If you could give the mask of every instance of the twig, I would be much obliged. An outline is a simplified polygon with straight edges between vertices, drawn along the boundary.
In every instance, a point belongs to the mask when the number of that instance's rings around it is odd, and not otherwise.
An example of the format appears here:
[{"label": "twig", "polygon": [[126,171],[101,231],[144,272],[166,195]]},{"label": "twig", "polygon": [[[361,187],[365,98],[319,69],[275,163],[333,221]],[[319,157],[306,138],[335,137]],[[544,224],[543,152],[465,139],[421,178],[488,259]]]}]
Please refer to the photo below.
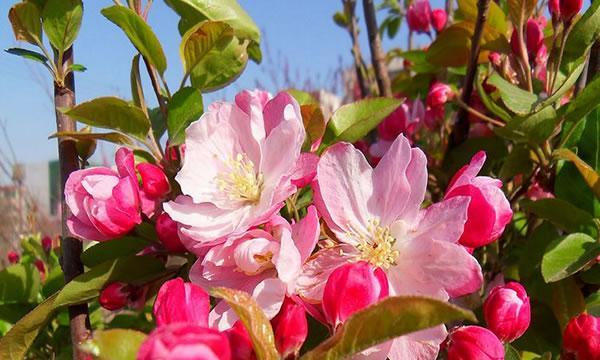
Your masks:
[{"label": "twig", "polygon": [[375,75],[379,91],[379,96],[392,97],[391,84],[385,61],[385,56],[382,47],[378,29],[375,10],[375,6],[373,0],[363,0],[363,8],[367,30],[371,55],[372,64],[375,71]]},{"label": "twig", "polygon": [[348,32],[352,41],[352,52],[354,60],[357,79],[361,93],[361,97],[365,97],[369,95],[369,87],[367,84],[367,79],[364,72],[363,63],[358,36],[358,30],[357,21],[355,13],[356,1],[354,0],[343,0],[344,9],[346,14],[348,17]]},{"label": "twig", "polygon": [[146,57],[142,57],[144,61],[147,71],[151,81],[152,87],[156,95],[160,110],[163,115],[165,120],[167,119],[168,112],[165,101],[161,93],[161,89],[153,67],[150,64]]},{"label": "twig", "polygon": [[466,111],[491,124],[498,127],[504,127],[505,123],[502,122],[492,118],[482,113],[471,107],[458,98],[456,98],[455,101],[460,107]]},{"label": "twig", "polygon": [[445,28],[446,27],[447,27],[452,23],[453,13],[453,5],[454,1],[452,0],[445,0],[445,10],[447,14],[447,20]]}]

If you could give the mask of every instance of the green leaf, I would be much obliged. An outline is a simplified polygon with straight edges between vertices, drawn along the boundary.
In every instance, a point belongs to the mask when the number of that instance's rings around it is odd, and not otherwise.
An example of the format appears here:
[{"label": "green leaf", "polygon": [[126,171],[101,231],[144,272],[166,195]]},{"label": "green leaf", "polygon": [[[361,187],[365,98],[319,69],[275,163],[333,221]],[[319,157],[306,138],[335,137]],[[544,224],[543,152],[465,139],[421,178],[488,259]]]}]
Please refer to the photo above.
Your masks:
[{"label": "green leaf", "polygon": [[312,95],[308,92],[296,89],[288,89],[284,91],[286,92],[290,95],[302,106],[303,105],[314,104],[319,104],[318,100]]},{"label": "green leaf", "polygon": [[593,44],[597,41],[600,36],[600,3],[596,2],[591,2],[591,4],[584,14],[574,25],[570,33],[566,42],[563,55],[561,68],[566,69],[570,67],[572,63],[576,62],[587,53]]},{"label": "green leaf", "polygon": [[519,115],[528,115],[533,111],[533,107],[537,100],[538,100],[536,95],[520,88],[512,84],[503,78],[497,73],[493,73],[488,79],[488,83],[496,87],[499,92],[503,102],[509,110]]},{"label": "green leaf", "polygon": [[12,27],[15,38],[18,41],[25,41],[32,44],[37,45],[41,43],[42,33],[42,26],[40,10],[37,6],[29,2],[21,2],[12,6],[9,11],[8,17]]},{"label": "green leaf", "polygon": [[580,277],[585,283],[590,284],[596,284],[596,285],[600,284],[600,263],[597,263],[597,264],[593,266],[589,269],[581,273],[580,272]]},{"label": "green leaf", "polygon": [[582,160],[575,154],[571,151],[567,149],[560,149],[555,151],[554,155],[560,159],[567,160],[573,162],[579,172],[584,179],[586,183],[597,197],[600,198],[600,174],[593,168]]},{"label": "green leaf", "polygon": [[260,44],[256,42],[251,42],[248,46],[247,48],[247,52],[250,59],[254,61],[256,64],[260,64],[262,61],[262,52],[260,46]]},{"label": "green leaf", "polygon": [[552,309],[560,325],[561,329],[565,328],[569,320],[575,316],[581,313],[585,310],[585,302],[582,294],[577,284],[573,278],[567,278],[552,284]]},{"label": "green leaf", "polygon": [[586,116],[600,105],[600,96],[597,95],[600,93],[600,76],[597,76],[566,106],[561,108],[561,113],[564,113],[565,123],[578,123],[584,121]]},{"label": "green leaf", "polygon": [[84,65],[78,64],[72,64],[68,66],[68,69],[72,71],[81,72],[85,72],[87,69]]},{"label": "green leaf", "polygon": [[511,153],[507,156],[503,163],[501,170],[500,168],[499,178],[505,181],[509,180],[515,176],[519,174],[529,174],[533,168],[533,163],[531,159],[530,152],[529,148],[521,145],[515,144],[512,149]]},{"label": "green leaf", "polygon": [[[490,2],[490,5],[487,16],[487,22],[486,27],[490,27],[501,33],[505,33],[507,29],[507,23],[505,15],[503,11],[498,4]],[[465,20],[468,20],[475,23],[477,18],[477,0],[458,0],[458,10]]]},{"label": "green leaf", "polygon": [[64,112],[77,121],[93,126],[103,128],[113,129],[134,137],[144,142],[150,129],[150,122],[142,110],[127,102],[121,99],[113,97],[102,97],[81,103],[70,109]]},{"label": "green leaf", "polygon": [[125,236],[125,237],[103,242],[99,242],[85,250],[81,255],[81,259],[84,265],[89,268],[99,265],[107,261],[112,261],[118,258],[137,254],[146,247],[152,244],[147,240],[139,237]]},{"label": "green leaf", "polygon": [[5,50],[7,53],[25,58],[27,59],[36,61],[45,64],[49,61],[48,60],[44,55],[37,52],[21,48],[10,48]]},{"label": "green leaf", "polygon": [[399,336],[446,323],[465,319],[476,322],[475,315],[470,311],[459,308],[446,302],[430,298],[414,296],[402,296],[400,297],[389,297],[376,304],[354,314],[337,330],[333,336],[314,349],[303,356],[301,360],[324,359],[339,359],[346,358],[361,351]]},{"label": "green leaf", "polygon": [[426,54],[427,61],[432,64],[439,67],[457,67],[466,65],[469,61],[472,33],[467,29],[455,26],[451,26],[446,29],[437,35],[436,39],[430,45]]},{"label": "green leaf", "polygon": [[77,37],[81,24],[83,13],[83,5],[81,0],[48,0],[42,12],[43,29],[53,47],[59,50],[59,52],[63,52],[71,46]]},{"label": "green leaf", "polygon": [[217,1],[209,0],[168,0],[164,1],[183,19],[187,19],[189,24],[194,25],[200,21],[204,20],[221,21],[231,26],[234,30],[236,37],[243,39],[248,39],[256,43],[260,43],[260,31],[252,19],[242,8],[236,0],[221,0]]},{"label": "green leaf", "polygon": [[589,314],[593,316],[600,317],[600,291],[597,291],[589,296],[585,299],[586,305],[586,310]]},{"label": "green leaf", "polygon": [[127,329],[111,329],[109,330],[98,330],[93,332],[93,339],[87,341],[81,346],[86,350],[92,354],[99,360],[135,360],[139,348],[147,336],[145,333],[139,331]]},{"label": "green leaf", "polygon": [[319,104],[308,104],[306,105],[301,105],[301,112],[304,128],[305,128],[306,136],[303,146],[303,150],[310,151],[311,146],[324,135],[327,125],[323,113]]},{"label": "green leaf", "polygon": [[546,282],[555,282],[563,279],[579,271],[597,256],[600,255],[600,244],[593,238],[586,234],[580,233],[573,233],[559,239],[550,244],[543,257],[541,267],[542,274]]},{"label": "green leaf", "polygon": [[410,70],[420,74],[429,73],[437,73],[439,70],[439,68],[428,61],[427,55],[427,51],[421,50],[403,51],[400,49],[396,49],[388,52],[388,59],[391,57],[400,57],[409,61],[410,63]]},{"label": "green leaf", "polygon": [[561,99],[567,91],[569,91],[579,78],[585,67],[586,63],[585,58],[582,58],[578,63],[575,68],[562,83],[555,85],[555,88],[551,96],[546,99],[542,100],[536,107],[538,109],[551,105],[555,103]]},{"label": "green leaf", "polygon": [[204,92],[211,92],[222,88],[228,85],[239,77],[247,65],[248,55],[246,49],[248,44],[246,40],[242,44],[236,37],[232,41],[227,44],[219,44],[206,54],[193,69],[191,75],[191,82],[192,86]]},{"label": "green leaf", "polygon": [[[547,306],[536,301],[532,301],[531,306],[531,323],[528,329],[522,337],[514,341],[512,345],[523,351],[527,351],[539,354],[549,351],[556,353],[560,351],[560,345],[562,336],[559,325],[556,320],[551,309]],[[551,357],[544,357],[545,360],[551,360]]]},{"label": "green leaf", "polygon": [[132,102],[138,107],[142,109],[146,107],[143,90],[143,86],[141,81],[141,77],[139,68],[141,55],[136,53],[132,59],[130,74],[130,84],[132,96]]},{"label": "green leaf", "polygon": [[344,28],[344,29],[348,27],[349,21],[345,13],[339,11],[335,13],[332,18],[333,18],[334,23],[340,27]]},{"label": "green leaf", "polygon": [[167,125],[169,136],[169,142],[171,146],[180,145],[185,141],[185,131],[190,124],[195,121],[198,120],[203,113],[203,100],[200,91],[192,87],[185,87],[176,92],[173,96],[168,105],[168,118]]},{"label": "green leaf", "polygon": [[341,106],[333,114],[327,125],[327,129],[323,141],[326,144],[331,144],[340,141],[355,142],[367,135],[372,130],[382,121],[402,104],[402,100],[391,98],[370,98]]},{"label": "green leaf", "polygon": [[501,106],[496,103],[485,90],[483,87],[483,79],[482,75],[485,74],[485,67],[480,66],[478,70],[478,75],[477,77],[478,81],[475,81],[476,87],[481,100],[488,110],[506,122],[509,122],[513,117]]},{"label": "green leaf", "polygon": [[535,9],[536,4],[535,0],[507,0],[508,11],[513,24],[525,23],[525,20],[528,19]]},{"label": "green leaf", "polygon": [[115,132],[103,133],[91,133],[79,132],[58,132],[53,134],[49,136],[49,139],[54,138],[70,138],[78,141],[85,140],[87,141],[92,140],[102,140],[110,142],[117,144],[129,146],[133,146],[134,142],[130,138],[123,134]]},{"label": "green leaf", "polygon": [[505,353],[504,360],[521,360],[521,357],[519,353],[513,346],[508,343],[504,344],[504,349]]},{"label": "green leaf", "polygon": [[103,9],[101,12],[105,17],[123,30],[128,38],[139,52],[157,69],[160,74],[163,74],[167,67],[167,61],[162,48],[161,44],[149,25],[137,14],[133,11],[125,7],[117,5]]},{"label": "green leaf", "polygon": [[35,303],[40,289],[40,278],[39,271],[31,264],[16,264],[8,267],[1,271],[0,272],[0,304]]},{"label": "green leaf", "polygon": [[499,127],[495,128],[495,132],[499,135],[508,139],[518,142],[525,142],[538,144],[547,140],[553,132],[559,119],[556,112],[552,106],[548,106],[537,112],[525,117],[518,116],[509,121],[507,125],[503,127]]},{"label": "green leaf", "polygon": [[184,73],[189,74],[197,64],[212,50],[216,48],[225,48],[233,39],[233,29],[227,24],[222,22],[204,21],[193,27],[184,34],[180,46],[180,55],[183,63]]},{"label": "green leaf", "polygon": [[258,360],[276,360],[280,358],[275,346],[273,330],[269,321],[262,310],[248,293],[242,291],[220,287],[210,289],[210,294],[215,297],[225,300],[235,312],[243,323],[249,334]]},{"label": "green leaf", "polygon": [[570,232],[583,232],[593,237],[598,236],[598,227],[591,215],[570,203],[561,199],[555,198],[549,198],[535,201],[527,200],[522,201],[521,205],[524,209],[533,213],[539,217],[550,221],[563,230]]},{"label": "green leaf", "polygon": [[519,248],[519,259],[518,263],[520,280],[525,284],[532,297],[535,293],[534,288],[547,288],[547,285],[542,278],[540,268],[544,253],[549,244],[560,237],[559,231],[552,225],[548,222],[543,222],[541,225],[535,228],[530,236]]}]

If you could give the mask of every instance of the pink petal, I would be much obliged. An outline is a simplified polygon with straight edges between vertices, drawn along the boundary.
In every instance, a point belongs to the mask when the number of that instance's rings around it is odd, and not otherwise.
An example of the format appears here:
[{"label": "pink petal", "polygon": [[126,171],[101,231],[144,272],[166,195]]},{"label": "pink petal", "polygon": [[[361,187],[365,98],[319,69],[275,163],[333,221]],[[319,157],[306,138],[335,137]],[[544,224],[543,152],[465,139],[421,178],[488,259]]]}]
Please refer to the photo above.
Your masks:
[{"label": "pink petal", "polygon": [[436,358],[441,344],[447,336],[447,331],[443,325],[419,331],[394,339],[393,344],[388,355],[390,360],[403,360],[407,359],[416,360],[428,360]]},{"label": "pink petal", "polygon": [[296,164],[293,175],[291,180],[293,185],[299,188],[301,188],[311,183],[316,175],[318,162],[319,162],[319,157],[312,153],[301,153]]},{"label": "pink petal", "polygon": [[303,262],[307,260],[315,248],[319,238],[320,230],[319,218],[315,207],[312,205],[307,208],[307,215],[297,223],[292,224],[292,237],[301,256],[301,261]]}]

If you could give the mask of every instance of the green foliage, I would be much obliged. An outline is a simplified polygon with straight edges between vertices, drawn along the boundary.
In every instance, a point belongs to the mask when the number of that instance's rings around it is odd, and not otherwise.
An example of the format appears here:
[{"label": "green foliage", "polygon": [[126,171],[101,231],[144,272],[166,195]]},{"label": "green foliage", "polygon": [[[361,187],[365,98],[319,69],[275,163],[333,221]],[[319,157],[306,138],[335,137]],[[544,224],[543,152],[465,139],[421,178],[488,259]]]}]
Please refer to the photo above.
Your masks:
[{"label": "green foliage", "polygon": [[597,236],[598,232],[598,227],[593,218],[590,214],[580,209],[568,202],[560,199],[551,198],[534,201],[528,200],[524,200],[521,204],[525,210],[532,212],[542,219],[547,219],[563,230],[570,232],[583,232],[593,237]]},{"label": "green foliage", "polygon": [[600,244],[593,238],[587,234],[579,233],[573,233],[556,240],[548,246],[541,263],[541,268],[542,274],[546,282],[555,282],[566,278],[582,269],[586,265],[600,254]]},{"label": "green foliage", "polygon": [[192,86],[204,92],[211,92],[222,88],[228,85],[237,79],[241,74],[247,65],[248,59],[247,47],[248,41],[241,42],[238,38],[234,38],[227,44],[219,42],[207,53],[202,58],[196,65],[192,71],[191,76],[191,82]]},{"label": "green foliage", "polygon": [[189,74],[194,68],[211,50],[225,48],[233,39],[233,29],[227,24],[222,22],[204,21],[189,29],[183,36],[180,47],[180,55],[183,63],[184,73]]},{"label": "green foliage", "polygon": [[176,92],[169,103],[169,107],[167,125],[170,145],[178,145],[183,143],[185,139],[185,131],[190,124],[195,121],[198,120],[203,113],[203,105],[202,94],[197,89],[190,87],[185,87]]},{"label": "green foliage", "polygon": [[0,272],[0,304],[35,303],[40,289],[40,276],[38,270],[31,264],[16,264],[6,268]]},{"label": "green foliage", "polygon": [[572,64],[580,60],[589,50],[594,43],[600,36],[600,3],[596,2],[592,2],[590,6],[579,20],[574,25],[570,33],[565,45],[563,58],[561,67],[564,69],[573,68]]},{"label": "green foliage", "polygon": [[86,249],[81,255],[81,259],[84,265],[90,268],[97,266],[107,261],[113,261],[121,257],[132,256],[138,253],[151,244],[148,240],[138,237],[127,236],[95,244]]},{"label": "green foliage", "polygon": [[72,45],[76,38],[80,29],[83,12],[83,4],[81,0],[47,0],[42,13],[43,29],[53,47],[61,53],[67,50]]},{"label": "green foliage", "polygon": [[18,56],[45,64],[47,64],[48,60],[44,55],[37,52],[21,48],[10,48],[5,50],[7,53]]},{"label": "green foliage", "polygon": [[510,83],[495,72],[487,80],[489,84],[496,87],[506,107],[514,113],[520,115],[529,115],[532,111],[537,100],[537,96],[534,94],[524,90]]},{"label": "green foliage", "polygon": [[68,138],[73,139],[77,141],[88,140],[102,140],[116,144],[130,146],[134,145],[134,142],[130,138],[123,134],[115,132],[101,133],[75,132],[59,132],[53,134],[48,137],[51,138]]},{"label": "green foliage", "polygon": [[368,348],[405,334],[450,322],[460,320],[476,321],[475,315],[471,312],[445,302],[425,297],[409,296],[389,297],[376,304],[354,314],[337,330],[333,336],[303,356],[301,360],[322,359],[343,359]]},{"label": "green foliage", "polygon": [[560,325],[561,329],[565,328],[569,320],[575,316],[582,313],[585,308],[585,302],[583,296],[574,279],[572,278],[566,278],[560,281],[552,283],[551,287],[552,289],[552,309],[556,318]]},{"label": "green foliage", "polygon": [[139,348],[147,336],[143,332],[126,329],[111,329],[109,330],[101,330],[93,332],[93,339],[86,342],[81,346],[89,352],[94,355],[97,360],[135,360]]},{"label": "green foliage", "polygon": [[[502,33],[506,32],[507,28],[507,24],[506,17],[503,10],[501,9],[499,5],[495,3],[490,3],[487,19],[488,19],[486,26],[488,26]],[[463,18],[472,22],[475,23],[477,16],[477,0],[458,0],[458,11]]]},{"label": "green foliage", "polygon": [[14,5],[9,11],[8,17],[12,27],[15,38],[18,41],[25,41],[32,44],[37,45],[41,43],[42,33],[41,13],[38,7],[29,2],[21,2]]}]

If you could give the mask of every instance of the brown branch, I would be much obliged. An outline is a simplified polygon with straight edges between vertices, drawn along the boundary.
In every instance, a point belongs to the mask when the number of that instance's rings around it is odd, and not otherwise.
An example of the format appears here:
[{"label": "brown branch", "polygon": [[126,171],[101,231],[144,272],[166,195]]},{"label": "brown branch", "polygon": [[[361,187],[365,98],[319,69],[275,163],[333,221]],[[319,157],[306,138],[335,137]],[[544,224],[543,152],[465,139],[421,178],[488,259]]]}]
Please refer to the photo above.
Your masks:
[{"label": "brown branch", "polygon": [[447,14],[447,20],[445,28],[446,27],[447,27],[452,23],[453,13],[453,7],[454,1],[452,0],[445,0],[445,10]]},{"label": "brown branch", "polygon": [[375,6],[373,0],[363,0],[363,8],[367,30],[371,55],[372,64],[373,66],[380,96],[392,97],[391,84],[385,61],[385,55],[382,47],[377,24]]},{"label": "brown branch", "polygon": [[[471,43],[470,57],[466,75],[463,85],[463,90],[461,96],[461,101],[466,104],[470,104],[470,101],[473,89],[473,85],[477,69],[477,64],[480,51],[480,45],[483,29],[486,22],[489,6],[491,0],[478,0],[478,11],[477,18]],[[465,108],[460,108],[457,113],[455,126],[451,134],[448,149],[454,148],[466,140],[469,130],[468,113]]]},{"label": "brown branch", "polygon": [[356,1],[354,0],[342,0],[345,12],[348,17],[348,31],[352,41],[352,52],[354,60],[357,79],[361,93],[361,97],[365,97],[369,95],[369,88],[363,66],[363,63],[358,36],[358,27],[355,13]]},{"label": "brown branch", "polygon": [[[65,221],[72,215],[65,201],[64,194],[65,183],[71,173],[79,169],[78,157],[75,142],[66,138],[58,137],[58,151],[60,167],[62,222],[61,252],[62,250],[61,264],[66,284],[79,275],[83,273],[83,265],[80,258],[82,251],[82,242],[72,237]],[[75,103],[75,96],[74,75],[71,71],[66,77],[63,86],[55,81],[54,86],[54,97],[57,132],[76,131],[76,122],[57,109],[73,107]],[[82,304],[74,305],[68,307],[70,320],[71,336],[73,347],[73,358],[78,360],[86,357],[78,345],[88,338],[90,329],[87,303]],[[63,68],[73,63],[73,52],[71,47],[63,54]]]},{"label": "brown branch", "polygon": [[146,57],[142,57],[144,61],[147,71],[151,81],[152,87],[156,95],[160,110],[164,117],[165,121],[166,121],[168,113],[167,107],[163,96],[162,95],[160,85],[154,69],[150,64]]}]

